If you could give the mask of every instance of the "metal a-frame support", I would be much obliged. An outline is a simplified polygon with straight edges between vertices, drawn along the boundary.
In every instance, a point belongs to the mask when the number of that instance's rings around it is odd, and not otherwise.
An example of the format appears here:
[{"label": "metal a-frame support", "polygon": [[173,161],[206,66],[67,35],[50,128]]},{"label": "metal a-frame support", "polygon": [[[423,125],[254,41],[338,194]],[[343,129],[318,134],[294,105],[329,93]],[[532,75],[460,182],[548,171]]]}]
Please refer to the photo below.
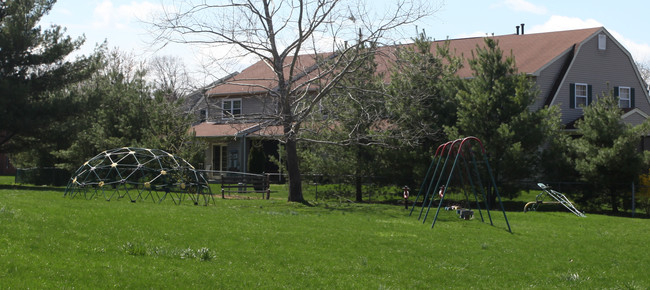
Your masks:
[{"label": "metal a-frame support", "polygon": [[524,212],[526,212],[526,209],[529,204],[533,204],[532,210],[536,210],[540,204],[544,203],[543,198],[543,194],[545,193],[557,201],[557,203],[561,204],[571,212],[575,214],[576,216],[581,217],[586,217],[586,215],[578,210],[565,195],[559,192],[554,190],[549,186],[543,183],[538,183],[538,186],[544,191],[536,197],[536,202],[531,202],[527,204],[524,208]]},{"label": "metal a-frame support", "polygon": [[[425,223],[432,205],[435,198],[435,191],[439,190],[438,195],[440,198],[431,228],[434,228],[436,222],[447,191],[454,177],[463,185],[470,186],[482,222],[484,222],[481,205],[479,201],[479,193],[484,202],[490,224],[494,225],[490,211],[487,197],[487,193],[492,190],[496,196],[503,214],[509,232],[512,232],[494,177],[491,170],[485,150],[481,141],[475,137],[467,137],[465,138],[447,142],[438,147],[414,202],[410,214],[411,216],[421,195],[423,197],[418,221],[422,216],[426,204],[427,208],[422,222]],[[477,155],[482,155],[482,160],[485,166],[483,170],[489,177],[488,187],[485,187],[481,178],[481,171],[478,166]],[[431,170],[436,164],[432,174]]]},{"label": "metal a-frame support", "polygon": [[[411,216],[415,208],[420,197],[423,196],[422,205],[418,218],[418,221],[422,216],[424,205],[429,199],[430,195],[434,188],[438,188],[439,184],[433,187],[433,182],[437,180],[438,172],[440,168],[440,164],[443,158],[444,153],[447,148],[453,141],[450,141],[439,146],[437,149],[430,166],[429,167],[417,195],[409,214]],[[436,164],[434,172],[431,175],[431,170],[434,164]],[[443,167],[444,168],[446,164],[447,160],[445,159]],[[426,182],[430,179],[429,183]]]}]

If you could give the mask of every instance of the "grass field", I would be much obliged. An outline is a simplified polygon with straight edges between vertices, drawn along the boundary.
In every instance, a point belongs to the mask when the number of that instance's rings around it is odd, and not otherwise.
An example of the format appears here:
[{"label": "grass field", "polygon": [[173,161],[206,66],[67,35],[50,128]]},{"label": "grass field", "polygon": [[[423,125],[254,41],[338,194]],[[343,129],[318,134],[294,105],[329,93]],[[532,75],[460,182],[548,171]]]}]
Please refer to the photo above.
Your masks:
[{"label": "grass field", "polygon": [[360,204],[316,201],[309,205],[289,203],[281,199],[249,200],[216,199],[216,205],[198,206],[183,204],[94,200],[62,198],[63,189],[6,185],[11,181],[0,179],[0,213],[0,288],[79,288],[83,289],[106,288],[294,288],[362,289],[465,288],[626,288],[647,289],[650,285],[650,277],[647,273],[650,262],[650,220],[588,214],[586,218],[579,218],[567,212],[507,212],[513,233],[508,233],[501,212],[493,212],[494,226],[481,222],[476,218],[470,221],[460,220],[450,212],[442,212],[434,229],[430,229],[430,220],[424,225],[400,206],[384,204]]}]

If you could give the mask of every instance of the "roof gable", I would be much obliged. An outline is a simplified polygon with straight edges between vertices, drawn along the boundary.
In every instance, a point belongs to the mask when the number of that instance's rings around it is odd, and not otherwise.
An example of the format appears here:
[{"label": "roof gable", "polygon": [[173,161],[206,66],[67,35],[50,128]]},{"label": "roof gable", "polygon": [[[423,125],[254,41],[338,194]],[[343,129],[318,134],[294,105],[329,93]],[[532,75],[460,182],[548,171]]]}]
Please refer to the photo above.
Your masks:
[{"label": "roof gable", "polygon": [[[632,56],[624,46],[604,28],[600,27],[595,30],[592,35],[586,38],[581,42],[576,44],[575,55],[575,59],[580,58],[580,55],[587,55],[593,54],[594,47],[597,36],[601,34],[606,35],[607,47],[604,51],[619,51],[617,56],[608,53],[603,55],[598,55],[598,57],[610,57],[610,62],[615,56],[617,61],[614,66],[610,63],[609,67],[604,68],[604,72],[611,74],[604,77],[601,75],[603,71],[598,74],[600,81],[606,82],[607,89],[598,89],[594,88],[594,95],[604,92],[610,89],[608,86],[611,84],[615,86],[622,81],[619,80],[612,83],[612,79],[622,76],[621,69],[632,69],[624,73],[631,72],[633,76],[627,76],[630,81],[625,83],[626,86],[630,86],[637,89],[637,106],[646,106],[642,111],[648,111],[647,105],[650,104],[650,96],[645,88],[645,82],[641,76]],[[584,68],[585,63],[592,64],[593,60],[589,61],[587,56],[587,60],[572,60],[567,70],[572,71],[581,66]],[[568,87],[566,86],[576,79],[574,74],[567,73],[560,76],[560,86]],[[551,97],[551,102],[547,105],[557,105],[562,103],[562,92],[557,89]],[[638,102],[640,97],[643,97],[644,105]],[[590,67],[589,74],[593,74],[594,70]],[[590,47],[588,42],[592,42]],[[589,82],[589,79],[584,80]],[[638,85],[633,82],[638,82]],[[586,77],[580,76],[584,79]]]}]

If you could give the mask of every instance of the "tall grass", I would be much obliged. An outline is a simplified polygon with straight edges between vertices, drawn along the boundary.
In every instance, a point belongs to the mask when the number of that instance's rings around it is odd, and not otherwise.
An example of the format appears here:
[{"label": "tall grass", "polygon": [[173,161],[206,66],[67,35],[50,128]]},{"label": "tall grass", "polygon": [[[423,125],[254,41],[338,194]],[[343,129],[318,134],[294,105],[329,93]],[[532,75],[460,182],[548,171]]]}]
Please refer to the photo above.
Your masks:
[{"label": "tall grass", "polygon": [[590,215],[583,219],[566,212],[508,212],[513,235],[506,230],[502,219],[495,213],[495,226],[480,222],[478,218],[468,221],[458,219],[452,212],[443,211],[434,229],[412,217],[400,206],[377,204],[359,204],[317,201],[310,205],[288,203],[283,200],[216,200],[216,205],[195,206],[190,203],[184,204],[93,200],[63,198],[61,190],[20,190],[5,186],[0,191],[0,285],[4,288],[250,288],[364,288],[528,288],[646,288],[650,286],[648,245],[650,220]]}]

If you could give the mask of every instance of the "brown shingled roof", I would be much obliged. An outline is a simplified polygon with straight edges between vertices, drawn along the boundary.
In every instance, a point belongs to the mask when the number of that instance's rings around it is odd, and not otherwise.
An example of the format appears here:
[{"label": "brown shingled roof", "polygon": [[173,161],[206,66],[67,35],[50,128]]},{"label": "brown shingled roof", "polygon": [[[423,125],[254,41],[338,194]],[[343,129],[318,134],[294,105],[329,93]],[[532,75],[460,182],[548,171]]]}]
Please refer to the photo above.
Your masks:
[{"label": "brown shingled roof", "polygon": [[[213,95],[222,96],[239,95],[258,94],[265,93],[273,89],[277,86],[277,78],[271,67],[265,60],[261,60],[245,69],[240,73],[228,80],[223,84],[218,85],[207,91],[208,96]],[[318,54],[316,58],[314,54],[299,55],[295,65],[294,77],[307,76],[314,75],[314,69],[317,58],[324,58],[329,56],[333,53]],[[285,60],[285,66],[284,71],[285,75],[289,75],[289,64],[293,61],[294,57],[287,57]]]},{"label": "brown shingled roof", "polygon": [[[493,37],[499,41],[499,46],[507,56],[512,51],[520,73],[534,74],[563,53],[570,50],[574,44],[579,44],[603,28],[599,27],[597,28],[542,33],[519,35],[507,35]],[[476,47],[475,43],[472,48],[467,48],[471,39],[458,40],[453,44],[458,46],[460,51],[461,44],[466,51]],[[458,74],[471,76],[471,71],[465,72],[462,71]],[[471,57],[471,52],[466,52],[465,57]],[[482,38],[478,40],[472,39],[476,42],[481,42]],[[450,47],[453,51],[454,46]]]},{"label": "brown shingled roof", "polygon": [[[519,73],[534,74],[554,59],[571,49],[574,45],[582,42],[602,29],[602,27],[594,28],[519,35],[515,34],[490,37],[498,40],[499,46],[506,56],[513,54]],[[234,95],[260,94],[265,93],[277,85],[277,79],[271,68],[265,61],[261,60],[247,68],[224,83],[208,90],[207,95],[229,96]],[[472,71],[466,60],[472,57],[472,52],[478,46],[484,46],[484,37],[475,37],[473,38],[453,39],[449,40],[450,50],[453,54],[465,57],[465,64],[458,72],[458,76],[462,78],[468,78],[472,76]],[[389,68],[394,56],[393,52],[397,46],[386,46],[381,48],[376,60],[378,64],[377,73],[385,73],[388,82],[390,74]],[[316,56],[312,55],[299,55],[294,76],[313,76],[316,62]],[[437,45],[441,45],[446,41],[434,41],[433,50]],[[288,65],[294,57],[287,57],[286,61]],[[320,57],[328,57],[331,53],[317,55]]]},{"label": "brown shingled roof", "polygon": [[[510,35],[494,36],[489,37],[498,41],[499,47],[504,53],[504,56],[509,56],[511,52],[515,58],[515,62],[520,73],[533,74],[537,72],[554,59],[571,49],[574,45],[582,42],[602,29],[602,27],[595,28],[519,35],[514,34]],[[472,58],[472,52],[476,49],[477,45],[481,47],[485,46],[484,37],[473,37],[475,38],[449,39],[449,51],[455,55],[464,57],[464,65],[458,72],[458,76],[462,78],[467,78],[472,77],[472,71],[468,64],[467,59]],[[395,46],[381,48],[386,50],[382,55],[392,57]],[[378,71],[388,71],[388,66],[390,62],[379,62]],[[435,41],[432,46],[433,50],[439,45],[443,45],[445,41]]]}]

